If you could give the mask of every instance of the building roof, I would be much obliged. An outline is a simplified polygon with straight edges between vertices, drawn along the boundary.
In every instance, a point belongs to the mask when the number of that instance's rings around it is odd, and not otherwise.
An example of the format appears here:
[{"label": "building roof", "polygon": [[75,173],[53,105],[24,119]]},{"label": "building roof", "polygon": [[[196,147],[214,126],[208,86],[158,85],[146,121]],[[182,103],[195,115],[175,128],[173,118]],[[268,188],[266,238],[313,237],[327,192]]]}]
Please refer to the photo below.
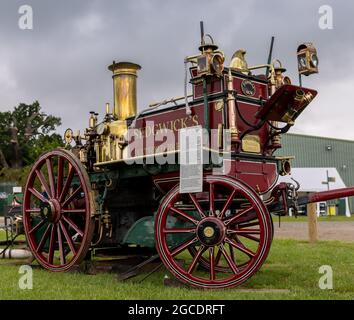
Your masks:
[{"label": "building roof", "polygon": [[289,133],[285,135],[288,136],[294,136],[300,138],[307,138],[324,140],[331,141],[341,141],[347,143],[353,143],[354,145],[354,140],[348,139],[341,139],[332,137],[324,136],[309,135],[305,134],[297,133]]}]

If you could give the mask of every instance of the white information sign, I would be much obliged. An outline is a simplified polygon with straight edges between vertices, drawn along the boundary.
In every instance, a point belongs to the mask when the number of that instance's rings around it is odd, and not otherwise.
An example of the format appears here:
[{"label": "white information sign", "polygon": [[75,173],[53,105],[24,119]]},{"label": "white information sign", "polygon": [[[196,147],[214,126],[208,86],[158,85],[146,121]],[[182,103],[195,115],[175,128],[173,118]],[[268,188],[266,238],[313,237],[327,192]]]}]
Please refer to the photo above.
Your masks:
[{"label": "white information sign", "polygon": [[179,130],[180,159],[180,193],[190,193],[201,192],[203,187],[203,128],[200,126],[195,126],[193,127],[183,128]]}]

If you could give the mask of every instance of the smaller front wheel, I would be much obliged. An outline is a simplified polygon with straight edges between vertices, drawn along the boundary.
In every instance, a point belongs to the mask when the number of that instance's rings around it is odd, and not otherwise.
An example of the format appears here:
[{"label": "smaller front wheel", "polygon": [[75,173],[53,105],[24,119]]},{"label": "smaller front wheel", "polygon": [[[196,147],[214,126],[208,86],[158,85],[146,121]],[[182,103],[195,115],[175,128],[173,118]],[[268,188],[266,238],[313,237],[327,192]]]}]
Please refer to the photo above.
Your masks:
[{"label": "smaller front wheel", "polygon": [[92,214],[95,210],[90,181],[87,172],[78,159],[69,151],[58,149],[43,154],[36,162],[30,171],[24,191],[23,213],[24,229],[28,244],[34,256],[43,268],[53,271],[66,271],[83,260],[89,248],[93,232],[93,221]]},{"label": "smaller front wheel", "polygon": [[[196,287],[214,289],[228,288],[239,285],[247,280],[261,267],[267,256],[270,248],[272,237],[272,222],[269,214],[264,204],[256,192],[242,182],[230,177],[220,176],[206,176],[203,182],[203,192],[195,194],[180,194],[178,185],[166,195],[160,206],[156,217],[155,226],[156,247],[165,266],[179,279],[183,282]],[[198,265],[209,271],[206,272],[197,268]]]}]

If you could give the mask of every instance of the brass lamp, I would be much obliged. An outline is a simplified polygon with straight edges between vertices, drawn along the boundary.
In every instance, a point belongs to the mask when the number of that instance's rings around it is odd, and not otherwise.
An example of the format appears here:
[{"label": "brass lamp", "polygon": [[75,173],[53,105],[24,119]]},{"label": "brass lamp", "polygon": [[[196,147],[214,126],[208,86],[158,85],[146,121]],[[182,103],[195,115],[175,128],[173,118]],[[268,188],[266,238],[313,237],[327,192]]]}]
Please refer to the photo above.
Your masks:
[{"label": "brass lamp", "polygon": [[298,70],[300,75],[303,75],[302,74],[307,76],[311,74],[318,73],[318,66],[319,62],[316,49],[313,45],[312,43],[304,43],[299,46],[297,50],[298,66]]}]

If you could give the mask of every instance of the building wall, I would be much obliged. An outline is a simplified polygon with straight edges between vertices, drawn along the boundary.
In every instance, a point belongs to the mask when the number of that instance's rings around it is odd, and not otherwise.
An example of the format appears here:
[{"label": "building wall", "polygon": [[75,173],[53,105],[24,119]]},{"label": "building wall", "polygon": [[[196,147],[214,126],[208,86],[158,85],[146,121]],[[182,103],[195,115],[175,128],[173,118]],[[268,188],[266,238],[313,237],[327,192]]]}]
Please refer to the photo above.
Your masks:
[{"label": "building wall", "polygon": [[[278,150],[276,154],[279,155],[294,155],[296,159],[292,160],[292,167],[336,167],[346,186],[354,186],[354,141],[345,140],[323,137],[310,136],[297,134],[287,134],[282,136],[282,149]],[[354,197],[349,197],[349,204],[351,213],[354,213]]]}]

